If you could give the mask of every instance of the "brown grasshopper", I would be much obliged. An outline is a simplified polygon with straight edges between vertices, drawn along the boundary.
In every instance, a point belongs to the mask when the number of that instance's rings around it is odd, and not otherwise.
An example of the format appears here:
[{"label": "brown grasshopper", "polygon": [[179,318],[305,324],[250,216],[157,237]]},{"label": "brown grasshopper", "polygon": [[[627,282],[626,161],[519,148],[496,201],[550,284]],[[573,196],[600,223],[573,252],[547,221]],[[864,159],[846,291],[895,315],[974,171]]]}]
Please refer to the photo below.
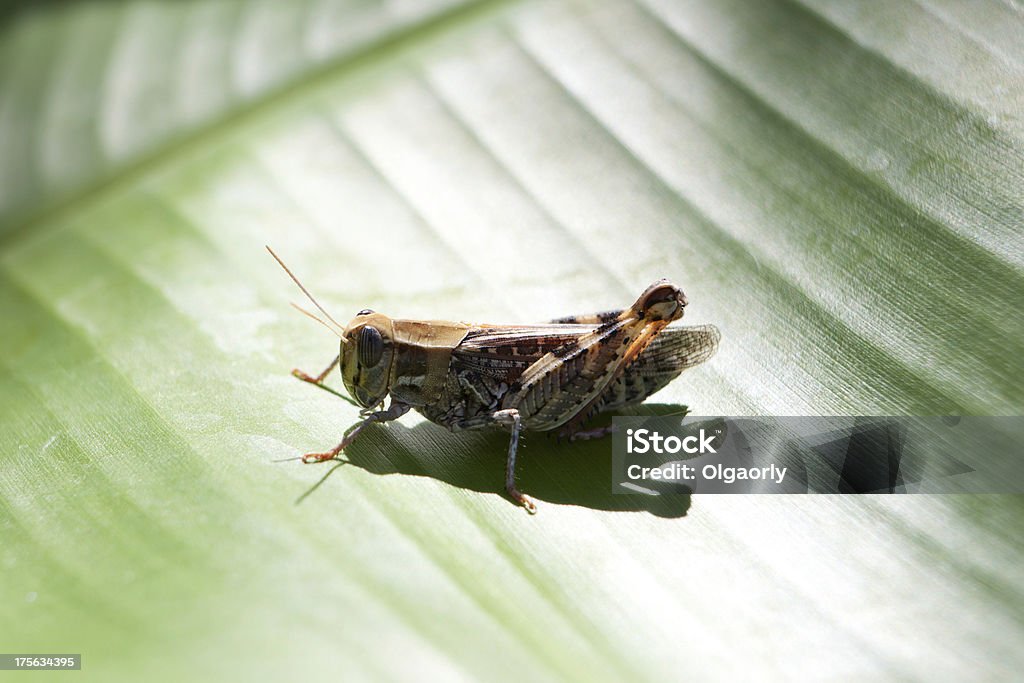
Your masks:
[{"label": "brown grasshopper", "polygon": [[[611,432],[609,427],[584,431],[583,424],[596,414],[638,404],[676,378],[681,372],[713,356],[721,336],[714,325],[667,327],[682,316],[688,300],[680,289],[665,279],[654,283],[627,309],[555,319],[545,324],[513,325],[396,319],[365,309],[343,328],[316,301],[271,249],[267,249],[317,308],[327,317],[328,323],[297,307],[341,337],[339,355],[316,377],[295,369],[292,375],[338,395],[322,382],[339,363],[345,387],[361,410],[362,421],[349,430],[341,442],[328,451],[303,455],[303,463],[331,460],[349,446],[367,425],[395,420],[414,408],[432,421],[454,432],[502,425],[511,429],[505,483],[508,496],[534,514],[535,503],[515,487],[515,464],[520,430],[552,431],[571,439],[594,438]],[[390,396],[390,405],[384,410],[384,399]]]}]

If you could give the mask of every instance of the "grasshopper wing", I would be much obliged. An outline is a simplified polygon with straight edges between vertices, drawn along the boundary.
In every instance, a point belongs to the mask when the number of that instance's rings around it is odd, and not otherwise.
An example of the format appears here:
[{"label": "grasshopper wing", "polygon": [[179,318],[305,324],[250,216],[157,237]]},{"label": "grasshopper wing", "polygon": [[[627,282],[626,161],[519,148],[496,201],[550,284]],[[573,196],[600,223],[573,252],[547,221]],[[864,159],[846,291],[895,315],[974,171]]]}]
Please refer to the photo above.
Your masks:
[{"label": "grasshopper wing", "polygon": [[481,325],[470,331],[452,354],[452,370],[456,372],[468,371],[511,384],[531,365],[546,354],[578,340],[594,330],[597,325],[557,324],[539,324],[518,326],[500,325]]},{"label": "grasshopper wing", "polygon": [[428,407],[425,412],[429,419],[446,425],[467,423],[491,415],[518,383],[523,373],[540,359],[558,349],[573,345],[596,329],[595,325],[532,325],[516,326],[483,324],[474,326],[451,354],[448,378],[448,405],[441,406],[438,410]]},{"label": "grasshopper wing", "polygon": [[626,368],[621,376],[606,389],[594,406],[599,412],[610,411],[626,406],[639,404],[674,380],[685,370],[700,364],[712,357],[717,350],[722,335],[714,325],[668,327],[656,337],[637,359]]}]

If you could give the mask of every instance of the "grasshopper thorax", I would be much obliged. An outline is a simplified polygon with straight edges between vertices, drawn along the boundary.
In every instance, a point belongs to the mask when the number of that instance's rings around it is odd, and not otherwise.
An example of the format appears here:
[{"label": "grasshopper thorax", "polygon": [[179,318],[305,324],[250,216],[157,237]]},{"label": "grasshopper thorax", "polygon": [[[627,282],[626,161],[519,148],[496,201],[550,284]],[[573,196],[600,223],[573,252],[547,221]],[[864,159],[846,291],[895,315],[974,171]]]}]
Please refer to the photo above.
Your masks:
[{"label": "grasshopper thorax", "polygon": [[344,383],[350,395],[365,408],[371,408],[380,404],[389,393],[391,374],[394,356],[394,333],[392,320],[385,315],[364,309],[346,327],[340,348],[340,368]]}]

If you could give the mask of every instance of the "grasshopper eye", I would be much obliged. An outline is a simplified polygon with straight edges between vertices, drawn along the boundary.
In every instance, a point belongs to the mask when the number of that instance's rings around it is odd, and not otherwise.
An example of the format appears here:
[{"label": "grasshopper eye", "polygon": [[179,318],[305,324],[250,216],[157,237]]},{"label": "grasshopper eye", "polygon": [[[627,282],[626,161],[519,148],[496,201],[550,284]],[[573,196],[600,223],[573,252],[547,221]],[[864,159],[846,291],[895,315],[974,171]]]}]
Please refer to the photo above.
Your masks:
[{"label": "grasshopper eye", "polygon": [[374,311],[370,309],[363,309],[357,313],[357,316],[369,315],[374,313]]},{"label": "grasshopper eye", "polygon": [[383,353],[383,340],[379,331],[370,325],[366,325],[360,329],[358,343],[358,359],[360,365],[367,368],[371,368],[377,365],[381,360]]}]

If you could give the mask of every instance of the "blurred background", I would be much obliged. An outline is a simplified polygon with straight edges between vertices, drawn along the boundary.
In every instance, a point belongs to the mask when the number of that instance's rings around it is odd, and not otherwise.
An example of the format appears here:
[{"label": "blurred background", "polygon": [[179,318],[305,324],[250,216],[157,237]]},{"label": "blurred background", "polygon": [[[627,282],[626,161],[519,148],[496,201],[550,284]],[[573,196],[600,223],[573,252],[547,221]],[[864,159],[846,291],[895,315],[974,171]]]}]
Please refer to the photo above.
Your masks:
[{"label": "blurred background", "polygon": [[278,461],[331,446],[357,417],[354,407],[289,377],[292,366],[318,372],[336,354],[337,339],[287,306],[301,296],[262,248],[269,243],[342,323],[367,306],[395,317],[524,322],[629,305],[651,280],[668,276],[687,292],[687,322],[717,324],[724,335],[718,355],[659,393],[655,402],[699,415],[1022,414],[1024,337],[1024,11],[1017,2],[753,0],[449,1],[85,0],[3,4],[0,24],[0,652],[83,653],[83,680],[476,679],[656,679],[668,677],[1009,678],[1024,665],[1023,503],[1018,496],[612,496],[609,442],[558,444],[544,435],[525,436],[520,482],[541,506],[532,518],[502,497],[505,435],[451,435],[415,416],[366,434],[341,465]]}]

